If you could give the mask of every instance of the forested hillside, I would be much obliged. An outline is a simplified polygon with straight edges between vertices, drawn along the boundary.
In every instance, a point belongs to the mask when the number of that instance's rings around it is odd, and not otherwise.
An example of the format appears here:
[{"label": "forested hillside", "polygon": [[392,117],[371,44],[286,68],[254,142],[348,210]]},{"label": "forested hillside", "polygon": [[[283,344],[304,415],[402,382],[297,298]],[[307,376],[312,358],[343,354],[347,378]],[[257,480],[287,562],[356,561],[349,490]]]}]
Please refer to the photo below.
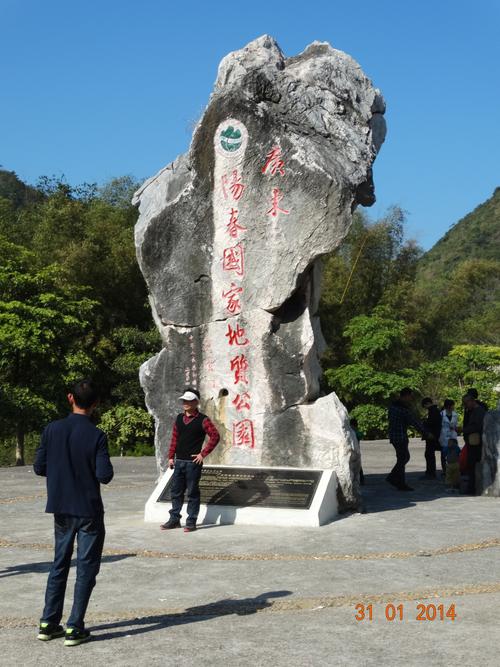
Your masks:
[{"label": "forested hillside", "polygon": [[355,213],[355,222],[343,246],[325,262],[325,281],[320,313],[326,339],[329,345],[324,361],[326,387],[335,390],[360,422],[361,430],[373,436],[384,434],[386,427],[386,406],[394,392],[406,385],[412,386],[421,396],[428,395],[439,401],[452,397],[458,404],[467,387],[476,386],[484,399],[493,407],[498,401],[500,381],[500,188],[491,198],[459,222],[425,256],[413,241],[404,239],[404,215],[397,209],[390,211],[384,219],[371,223],[362,212]]},{"label": "forested hillside", "polygon": [[[72,186],[59,179],[41,178],[36,186],[26,185],[12,172],[0,171],[0,465],[31,460],[43,424],[66,413],[65,391],[71,381],[88,374],[98,378],[104,393],[98,419],[109,436],[112,453],[152,453],[152,421],[146,410],[138,380],[138,366],[160,348],[160,340],[152,321],[145,284],[136,263],[133,235],[137,212],[129,203],[137,183],[130,177],[118,178],[101,187],[91,184]],[[325,391],[335,390],[369,437],[386,436],[386,408],[391,396],[405,384],[440,401],[448,396],[458,401],[468,386],[477,386],[482,398],[494,406],[498,395],[493,388],[500,383],[500,274],[499,229],[500,191],[454,226],[436,246],[424,256],[414,241],[406,239],[404,212],[394,207],[380,220],[371,221],[363,211],[356,212],[351,230],[339,250],[324,259],[324,276],[320,315],[328,347],[323,358]]]},{"label": "forested hillside", "polygon": [[419,263],[418,274],[418,279],[420,283],[432,281],[441,284],[451,276],[457,265],[471,259],[499,261],[500,252],[500,186],[489,199],[459,221],[423,256]]}]

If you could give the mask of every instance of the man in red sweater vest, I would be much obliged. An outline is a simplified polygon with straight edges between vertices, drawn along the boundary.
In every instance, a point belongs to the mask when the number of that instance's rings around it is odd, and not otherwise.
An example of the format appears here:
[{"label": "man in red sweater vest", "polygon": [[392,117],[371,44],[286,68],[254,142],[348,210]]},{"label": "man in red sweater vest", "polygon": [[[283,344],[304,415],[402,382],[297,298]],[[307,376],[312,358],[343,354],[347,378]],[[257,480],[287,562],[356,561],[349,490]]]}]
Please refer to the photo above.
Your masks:
[{"label": "man in red sweater vest", "polygon": [[[202,471],[203,460],[215,447],[220,440],[220,436],[216,428],[209,418],[198,410],[200,395],[196,389],[188,388],[179,399],[183,401],[183,408],[184,412],[178,415],[174,423],[169,452],[169,467],[175,469],[171,478],[171,497],[172,507],[170,511],[170,519],[159,527],[163,530],[167,530],[181,527],[181,511],[184,500],[184,496],[187,490],[187,518],[184,532],[195,532],[200,505],[200,494],[199,483]],[[207,435],[210,439],[203,447]]]}]

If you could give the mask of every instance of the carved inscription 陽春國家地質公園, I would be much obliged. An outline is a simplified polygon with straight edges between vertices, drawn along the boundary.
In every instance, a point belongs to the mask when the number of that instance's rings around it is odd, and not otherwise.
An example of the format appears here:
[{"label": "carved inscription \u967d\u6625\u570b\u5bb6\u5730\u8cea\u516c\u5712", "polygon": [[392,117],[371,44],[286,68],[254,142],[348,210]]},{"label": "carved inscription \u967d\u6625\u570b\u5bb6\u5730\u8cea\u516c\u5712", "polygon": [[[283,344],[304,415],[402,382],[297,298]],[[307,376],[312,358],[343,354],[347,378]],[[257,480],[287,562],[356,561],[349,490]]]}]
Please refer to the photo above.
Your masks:
[{"label": "carved inscription \u967d\u6625\u570b\u5bb6\u5730\u8cea\u516c\u5712", "polygon": [[[220,124],[215,133],[214,142],[216,150],[215,199],[218,205],[214,206],[216,233],[224,234],[221,259],[223,282],[220,292],[223,307],[228,315],[235,319],[228,323],[225,335],[228,348],[227,370],[230,401],[236,412],[241,418],[233,419],[231,426],[233,447],[254,449],[255,445],[255,429],[251,415],[253,390],[251,360],[252,342],[249,338],[245,326],[239,321],[239,315],[244,312],[245,245],[248,229],[243,208],[247,189],[244,167],[244,155],[250,139],[245,124],[233,118]],[[285,177],[286,167],[282,149],[278,143],[274,143],[263,157],[259,171],[261,177],[269,180],[269,184],[263,187],[267,197],[266,216],[273,219],[290,215],[290,207],[285,208],[283,186],[275,180]]]}]

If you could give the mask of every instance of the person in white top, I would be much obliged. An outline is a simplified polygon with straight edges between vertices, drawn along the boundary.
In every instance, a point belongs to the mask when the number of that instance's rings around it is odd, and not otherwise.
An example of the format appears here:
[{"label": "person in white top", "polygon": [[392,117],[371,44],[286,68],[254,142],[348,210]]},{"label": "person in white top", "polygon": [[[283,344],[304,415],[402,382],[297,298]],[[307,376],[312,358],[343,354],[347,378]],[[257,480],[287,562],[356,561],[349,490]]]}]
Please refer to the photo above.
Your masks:
[{"label": "person in white top", "polygon": [[443,405],[443,409],[441,413],[442,419],[441,431],[439,441],[445,457],[449,439],[457,440],[458,436],[458,415],[454,410],[455,402],[450,399],[446,399]]}]

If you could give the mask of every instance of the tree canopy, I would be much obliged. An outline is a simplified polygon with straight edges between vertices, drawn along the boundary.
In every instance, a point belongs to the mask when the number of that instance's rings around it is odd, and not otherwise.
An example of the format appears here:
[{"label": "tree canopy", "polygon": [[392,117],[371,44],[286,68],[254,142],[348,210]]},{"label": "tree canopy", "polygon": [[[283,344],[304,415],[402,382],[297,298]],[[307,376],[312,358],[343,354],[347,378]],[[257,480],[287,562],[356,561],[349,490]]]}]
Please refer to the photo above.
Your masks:
[{"label": "tree canopy", "polygon": [[[38,432],[47,420],[65,415],[65,393],[69,384],[80,377],[92,374],[99,380],[103,397],[100,413],[110,430],[123,428],[118,405],[132,408],[142,453],[146,445],[151,453],[152,433],[151,419],[145,410],[137,375],[140,363],[157,351],[160,343],[152,324],[145,285],[136,262],[132,231],[137,215],[128,198],[137,185],[131,177],[116,178],[101,188],[91,184],[73,187],[61,179],[41,178],[36,187],[25,186],[13,173],[0,171],[0,345],[0,435],[2,439],[1,460],[11,461],[12,443],[16,442],[16,461],[23,463],[25,436]],[[136,441],[131,437],[125,442],[111,439],[113,452],[133,451]]]}]

